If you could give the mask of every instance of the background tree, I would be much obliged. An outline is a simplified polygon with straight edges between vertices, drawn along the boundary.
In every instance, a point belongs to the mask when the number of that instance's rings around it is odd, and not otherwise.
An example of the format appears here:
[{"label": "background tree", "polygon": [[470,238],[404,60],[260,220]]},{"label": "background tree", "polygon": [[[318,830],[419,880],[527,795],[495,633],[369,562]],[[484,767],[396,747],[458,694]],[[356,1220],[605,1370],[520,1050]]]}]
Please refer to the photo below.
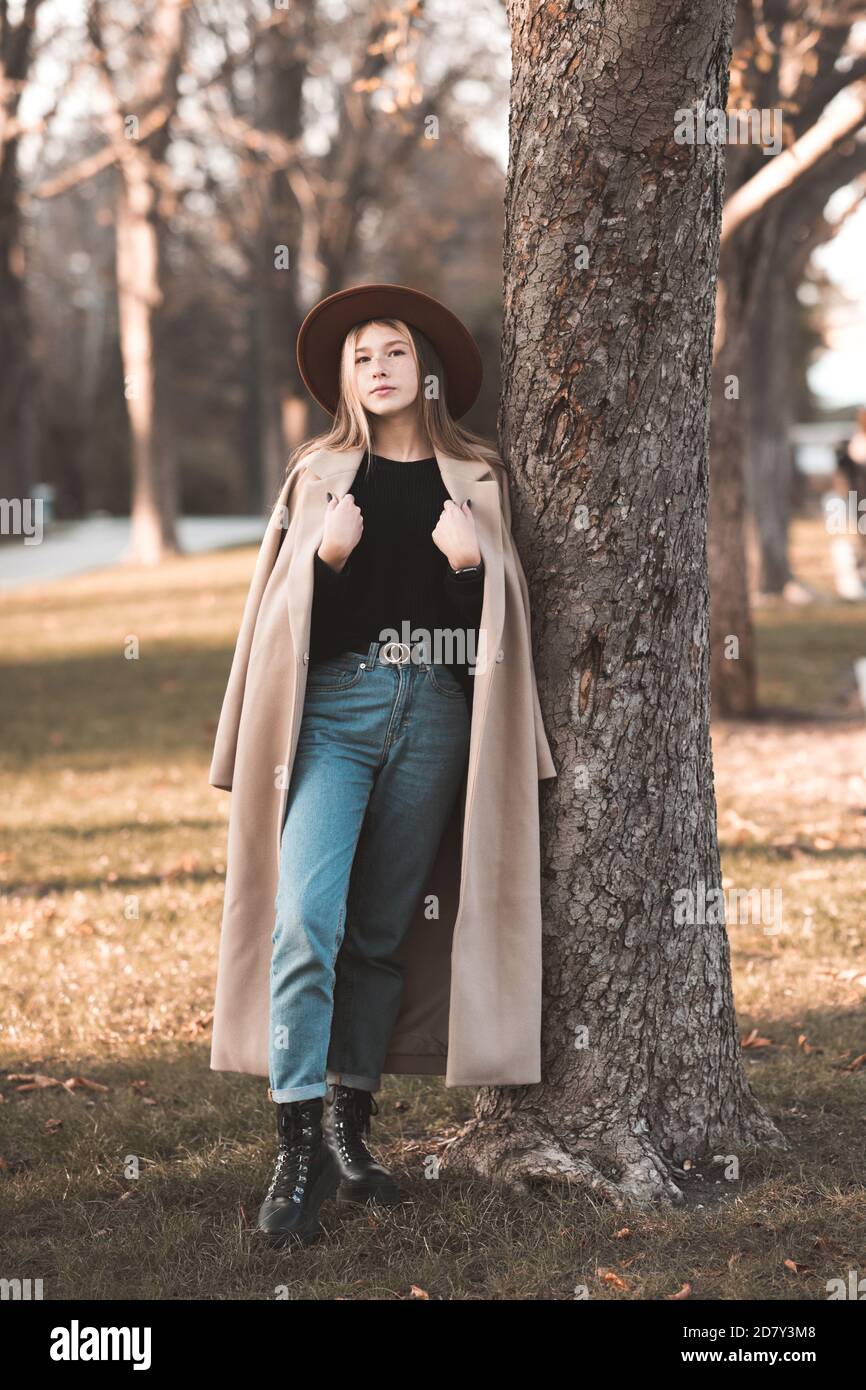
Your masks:
[{"label": "background tree", "polygon": [[[722,226],[713,383],[709,548],[712,602],[711,655],[713,710],[718,715],[749,716],[757,707],[756,665],[749,598],[745,532],[746,492],[744,462],[749,441],[748,423],[763,416],[763,390],[777,390],[766,373],[785,370],[783,363],[762,361],[762,369],[753,375],[753,343],[770,332],[766,312],[776,303],[780,256],[784,256],[790,206],[811,188],[827,190],[827,178],[844,180],[857,165],[846,158],[852,136],[866,122],[866,58],[860,50],[858,6],[850,0],[833,9],[786,0],[741,0],[736,17],[735,49],[731,67],[730,111],[782,111],[784,151],[766,156],[760,144],[744,142],[728,145],[727,202]],[[778,505],[783,527],[792,477],[790,460],[778,438],[767,442],[757,427],[752,434],[755,464],[751,490],[759,515],[759,531],[769,538],[765,558],[778,549],[779,518],[769,518]],[[850,99],[843,107],[831,104],[844,90]],[[782,325],[775,331],[774,348],[779,349]]]},{"label": "background tree", "polygon": [[[364,278],[402,279],[458,301],[489,358],[485,390],[470,422],[488,434],[495,428],[500,316],[498,272],[503,171],[476,139],[477,122],[501,120],[503,81],[495,45],[459,9],[447,10],[432,42],[418,5],[275,8],[264,0],[198,0],[194,6],[172,2],[175,27],[165,28],[166,0],[97,0],[83,7],[86,23],[71,13],[54,62],[40,73],[43,102],[55,103],[51,139],[30,148],[23,180],[31,258],[25,296],[34,324],[34,354],[42,376],[35,468],[57,487],[57,515],[67,519],[99,509],[136,515],[134,557],[154,559],[175,546],[175,508],[204,513],[266,510],[293,444],[326,422],[299,383],[293,345],[301,317],[320,294]],[[131,182],[148,213],[129,224]],[[118,282],[124,245],[139,247]],[[465,178],[471,177],[475,198],[465,199]]]},{"label": "background tree", "polygon": [[[796,479],[791,430],[798,417],[796,411],[800,393],[794,373],[803,366],[795,361],[797,294],[814,252],[834,238],[863,199],[864,189],[857,190],[860,169],[866,167],[866,141],[846,143],[823,172],[804,179],[802,188],[779,198],[771,216],[775,227],[767,240],[769,252],[763,259],[747,336],[746,499],[754,524],[758,561],[757,587],[764,594],[784,595],[798,601],[808,597],[792,571],[789,556],[789,533]],[[845,215],[831,222],[824,214],[830,198],[839,188],[852,185],[852,200]]]},{"label": "background tree", "polygon": [[16,24],[10,18],[7,0],[0,0],[0,334],[4,363],[0,376],[0,489],[5,497],[27,498],[33,486],[34,422],[36,384],[31,353],[30,326],[26,292],[19,164],[20,129],[19,111],[33,56],[36,22],[41,0],[27,0]]},{"label": "background tree", "polygon": [[[102,0],[90,0],[88,27],[107,99],[106,124],[118,172],[117,233],[117,275],[120,339],[131,439],[133,482],[131,508],[132,532],[129,558],[147,564],[157,563],[167,551],[176,550],[177,481],[171,444],[165,435],[159,436],[156,408],[157,364],[154,346],[154,315],[162,301],[159,264],[164,256],[165,220],[160,211],[161,192],[167,182],[165,167],[170,138],[170,123],[178,102],[178,82],[183,66],[189,0],[157,0],[146,33],[139,33],[125,71],[110,54],[106,34],[106,12]],[[136,74],[135,86],[130,90],[128,78],[130,67]]]}]

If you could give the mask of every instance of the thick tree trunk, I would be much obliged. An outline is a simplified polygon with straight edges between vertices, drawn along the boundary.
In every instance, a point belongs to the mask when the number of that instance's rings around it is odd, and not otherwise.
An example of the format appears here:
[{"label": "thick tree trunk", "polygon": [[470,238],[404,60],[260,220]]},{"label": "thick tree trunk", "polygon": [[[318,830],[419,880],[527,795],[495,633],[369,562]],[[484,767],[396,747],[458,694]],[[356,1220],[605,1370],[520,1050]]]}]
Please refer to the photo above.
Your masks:
[{"label": "thick tree trunk", "polygon": [[121,185],[117,221],[117,265],[120,342],[132,451],[131,539],[127,559],[141,564],[158,564],[165,554],[176,550],[174,480],[168,452],[158,453],[155,437],[155,366],[153,336],[153,314],[160,301],[158,239],[154,208],[156,193],[148,174],[144,157],[135,154],[121,164]]},{"label": "thick tree trunk", "polygon": [[682,1201],[672,1173],[682,1161],[744,1144],[786,1142],[749,1090],[741,1061],[725,925],[677,925],[675,893],[720,887],[708,705],[708,599],[706,532],[711,344],[723,174],[719,150],[673,142],[674,111],[701,101],[724,108],[733,6],[684,8],[679,3],[589,0],[576,11],[508,0],[513,34],[511,145],[507,204],[501,443],[513,477],[516,540],[528,574],[538,686],[560,776],[542,787],[544,958],[543,1081],[538,1087],[482,1089],[473,1119],[449,1146],[443,1168],[523,1187],[534,1180],[571,1179],[603,1191],[615,1202]]},{"label": "thick tree trunk", "polygon": [[[154,316],[162,300],[160,273],[160,240],[166,229],[160,217],[160,189],[168,182],[166,160],[170,139],[170,122],[178,101],[178,83],[182,71],[189,0],[159,0],[150,18],[148,38],[153,58],[131,104],[139,110],[134,118],[119,97],[103,31],[103,6],[94,0],[87,14],[88,32],[101,61],[98,66],[110,103],[108,122],[117,161],[120,185],[117,214],[116,249],[120,343],[132,452],[131,541],[125,558],[143,564],[157,564],[166,554],[176,551],[177,480],[173,449],[157,430],[156,373]],[[131,119],[146,120],[158,111],[162,117],[143,138],[128,125]]]}]

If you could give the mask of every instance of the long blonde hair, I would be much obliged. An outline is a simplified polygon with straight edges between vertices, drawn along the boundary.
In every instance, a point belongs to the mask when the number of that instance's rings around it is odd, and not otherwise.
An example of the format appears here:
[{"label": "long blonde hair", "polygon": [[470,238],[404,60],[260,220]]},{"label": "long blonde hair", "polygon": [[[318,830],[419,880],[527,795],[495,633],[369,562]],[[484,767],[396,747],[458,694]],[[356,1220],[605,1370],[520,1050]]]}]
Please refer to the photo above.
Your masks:
[{"label": "long blonde hair", "polygon": [[[340,393],[336,413],[329,429],[299,446],[290,455],[286,468],[286,476],[307,455],[321,448],[340,451],[363,446],[367,452],[367,473],[370,472],[373,443],[369,418],[356,388],[354,368],[356,344],[362,332],[371,325],[393,328],[408,336],[418,375],[419,391],[417,399],[421,422],[433,446],[448,456],[469,460],[479,460],[505,467],[493,442],[459,424],[448,411],[445,396],[445,371],[439,355],[425,334],[398,318],[370,319],[349,329],[342,346],[340,365]],[[432,397],[427,394],[424,385],[432,379],[438,384],[438,390]]]}]

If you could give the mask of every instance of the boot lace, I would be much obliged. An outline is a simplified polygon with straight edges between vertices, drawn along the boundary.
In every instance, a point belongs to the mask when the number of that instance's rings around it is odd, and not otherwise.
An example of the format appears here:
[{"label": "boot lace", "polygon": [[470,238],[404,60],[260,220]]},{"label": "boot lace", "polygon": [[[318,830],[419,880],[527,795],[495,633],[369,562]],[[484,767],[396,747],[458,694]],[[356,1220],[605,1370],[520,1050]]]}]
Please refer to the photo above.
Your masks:
[{"label": "boot lace", "polygon": [[286,1116],[284,1134],[281,1140],[273,1177],[267,1193],[268,1200],[278,1197],[285,1197],[299,1203],[303,1197],[313,1150],[313,1125],[310,1117],[296,1110],[290,1110]]},{"label": "boot lace", "polygon": [[337,1086],[335,1091],[333,1105],[333,1120],[336,1136],[342,1151],[347,1159],[366,1162],[376,1161],[364,1142],[362,1135],[370,1133],[370,1117],[380,1112],[374,1097],[369,1091]]}]

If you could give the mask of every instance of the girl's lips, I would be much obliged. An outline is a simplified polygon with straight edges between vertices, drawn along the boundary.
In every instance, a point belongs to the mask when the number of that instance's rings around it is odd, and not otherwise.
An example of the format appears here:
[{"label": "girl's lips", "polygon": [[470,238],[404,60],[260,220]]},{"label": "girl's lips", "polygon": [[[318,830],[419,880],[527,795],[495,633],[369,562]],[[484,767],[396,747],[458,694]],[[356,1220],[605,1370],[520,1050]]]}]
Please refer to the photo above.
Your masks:
[{"label": "girl's lips", "polygon": [[373,394],[381,394],[394,389],[390,387],[383,387],[381,388],[376,388],[373,392]]}]

